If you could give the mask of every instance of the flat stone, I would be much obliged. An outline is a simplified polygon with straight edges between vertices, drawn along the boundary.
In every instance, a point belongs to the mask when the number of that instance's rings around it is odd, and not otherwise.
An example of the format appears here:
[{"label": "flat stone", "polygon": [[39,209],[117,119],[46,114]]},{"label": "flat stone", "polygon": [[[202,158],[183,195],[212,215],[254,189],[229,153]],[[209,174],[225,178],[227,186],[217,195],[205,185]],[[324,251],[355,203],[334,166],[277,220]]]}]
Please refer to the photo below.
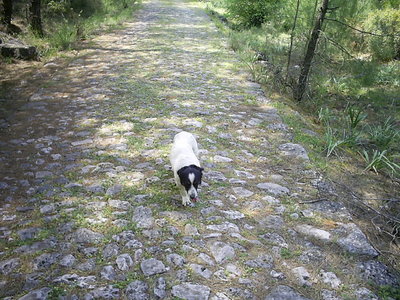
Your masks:
[{"label": "flat stone", "polygon": [[96,288],[91,291],[90,293],[86,294],[84,299],[120,299],[120,291],[118,288],[111,286],[113,285],[108,285],[108,286]]},{"label": "flat stone", "polygon": [[311,286],[311,282],[309,281],[310,277],[310,275],[308,271],[303,267],[298,267],[291,270],[293,274],[297,279],[300,285],[305,286]]},{"label": "flat stone", "polygon": [[223,222],[225,223],[214,225],[208,225],[205,227],[209,230],[221,232],[228,233],[236,233],[240,232],[239,227],[235,224],[228,222]]},{"label": "flat stone", "polygon": [[52,177],[53,175],[53,173],[49,171],[38,171],[37,173],[36,171],[35,178],[38,179],[42,179],[48,177]]},{"label": "flat stone", "polygon": [[190,224],[186,224],[184,229],[185,235],[192,236],[198,236],[199,234],[197,227],[194,226]]},{"label": "flat stone", "polygon": [[17,231],[17,233],[20,239],[24,241],[25,240],[34,238],[40,230],[40,228],[26,228],[28,229],[24,229]]},{"label": "flat stone", "polygon": [[4,275],[7,275],[14,271],[20,264],[20,259],[18,258],[14,258],[6,260],[0,262],[0,273]]},{"label": "flat stone", "polygon": [[399,287],[400,283],[399,277],[398,277],[388,269],[388,267],[381,262],[373,260],[370,260],[365,262],[361,262],[357,264],[356,268],[358,272],[357,273],[362,279],[368,282],[371,281],[378,286],[394,286]]},{"label": "flat stone", "polygon": [[21,253],[32,254],[36,252],[45,250],[51,248],[55,247],[57,243],[56,242],[54,239],[47,239],[43,241],[36,242],[30,245],[24,245],[15,249],[14,251],[17,253]]},{"label": "flat stone", "polygon": [[152,216],[152,211],[149,207],[140,206],[135,209],[132,221],[135,222],[138,228],[147,229],[153,227],[154,223],[154,219]]},{"label": "flat stone", "polygon": [[92,144],[93,142],[93,140],[91,139],[86,139],[84,140],[76,141],[71,143],[72,146],[78,146]]},{"label": "flat stone", "polygon": [[79,229],[70,235],[69,237],[72,242],[86,244],[97,244],[101,242],[104,238],[104,235],[100,233],[95,232],[89,229],[83,228],[79,228]]},{"label": "flat stone", "polygon": [[76,267],[78,270],[87,272],[88,271],[93,271],[96,267],[96,263],[94,258],[90,258],[92,259],[88,259],[82,263],[78,264]]},{"label": "flat stone", "polygon": [[326,272],[323,270],[321,270],[320,275],[322,282],[330,285],[332,288],[337,289],[341,284],[341,280],[332,272]]},{"label": "flat stone", "polygon": [[52,289],[47,287],[42,287],[44,288],[37,289],[30,292],[24,296],[18,299],[21,300],[36,300],[47,299]]},{"label": "flat stone", "polygon": [[223,242],[218,242],[218,241],[209,244],[209,248],[211,253],[218,264],[222,263],[226,261],[235,257],[235,251],[233,247]]},{"label": "flat stone", "polygon": [[188,283],[182,283],[184,284],[177,285],[172,287],[172,295],[179,298],[187,300],[208,300],[211,291],[209,287],[203,285]]},{"label": "flat stone", "polygon": [[289,194],[289,189],[278,184],[269,182],[264,182],[266,183],[261,183],[257,184],[257,187],[263,190],[265,190],[269,193],[273,194],[274,195]]},{"label": "flat stone", "polygon": [[218,171],[208,171],[204,173],[204,177],[208,179],[208,180],[215,181],[223,182],[227,180],[227,179],[224,174]]},{"label": "flat stone", "polygon": [[114,185],[107,189],[106,194],[106,195],[113,196],[117,195],[118,194],[122,191],[123,187],[122,185],[116,184],[118,185]]},{"label": "flat stone", "polygon": [[134,264],[132,259],[130,255],[126,253],[124,254],[122,254],[117,257],[116,262],[118,267],[121,271],[125,271],[127,270]]},{"label": "flat stone", "polygon": [[309,159],[307,152],[304,148],[304,147],[298,144],[289,143],[285,143],[285,144],[280,145],[278,149],[281,150],[283,155],[297,158],[306,160],[310,160]]},{"label": "flat stone", "polygon": [[143,282],[144,281],[135,280],[128,285],[125,291],[125,294],[128,300],[146,300],[150,299],[149,293],[148,291],[148,287],[147,283]]},{"label": "flat stone", "polygon": [[313,227],[309,225],[299,225],[295,227],[295,230],[300,233],[307,236],[312,237],[318,240],[325,241],[329,241],[331,236],[332,235],[328,232],[324,230]]},{"label": "flat stone", "polygon": [[211,278],[212,274],[212,272],[208,269],[201,265],[197,264],[190,264],[189,267],[193,272],[207,279]]},{"label": "flat stone", "polygon": [[185,258],[175,253],[171,253],[173,254],[168,254],[166,258],[168,263],[168,264],[173,265],[178,267],[182,267],[186,262]]},{"label": "flat stone", "polygon": [[276,233],[267,233],[263,235],[258,236],[273,245],[279,246],[287,249],[288,245],[284,238],[278,234]]},{"label": "flat stone", "polygon": [[245,265],[250,267],[255,268],[271,269],[273,266],[274,262],[272,256],[265,254],[261,254],[256,258],[252,260],[249,260],[245,262]]},{"label": "flat stone", "polygon": [[44,253],[40,255],[33,260],[33,268],[34,270],[38,270],[47,269],[57,261],[61,254],[59,253]]},{"label": "flat stone", "polygon": [[271,290],[271,292],[266,296],[264,300],[310,300],[310,299],[303,296],[290,287],[282,285],[279,285]]},{"label": "flat stone", "polygon": [[56,207],[54,204],[47,204],[49,205],[45,205],[40,208],[40,213],[45,214],[53,213],[55,211]]},{"label": "flat stone", "polygon": [[214,162],[221,163],[228,163],[234,161],[230,158],[218,155],[215,155],[214,158]]},{"label": "flat stone", "polygon": [[109,200],[108,203],[108,205],[114,208],[120,209],[123,210],[128,210],[132,208],[132,206],[128,201],[114,200]]},{"label": "flat stone", "polygon": [[118,255],[119,251],[119,246],[115,243],[112,243],[108,244],[104,247],[102,255],[103,255],[103,258],[107,259],[115,256]]},{"label": "flat stone", "polygon": [[242,213],[238,211],[229,210],[225,211],[222,210],[221,212],[229,219],[234,220],[241,219],[245,217],[246,216]]},{"label": "flat stone", "polygon": [[150,276],[163,273],[167,271],[167,270],[164,264],[160,261],[156,259],[152,258],[144,260],[143,260],[140,266],[141,266],[141,269],[145,276]]},{"label": "flat stone", "polygon": [[285,223],[282,217],[275,215],[269,215],[259,221],[259,223],[263,226],[267,228],[278,229],[282,229],[285,225]]},{"label": "flat stone", "polygon": [[156,280],[155,285],[153,290],[155,295],[160,299],[162,299],[166,297],[167,296],[166,289],[167,286],[166,281],[163,277],[160,277]]},{"label": "flat stone", "polygon": [[246,189],[242,187],[234,187],[233,190],[236,195],[241,198],[247,198],[255,194],[253,192]]},{"label": "flat stone", "polygon": [[351,253],[361,255],[365,255],[375,257],[379,255],[379,254],[372,246],[363,232],[359,228],[356,224],[352,223],[347,224],[342,224],[341,228],[338,229],[340,235],[344,235],[337,240],[338,245],[342,247],[345,250]]},{"label": "flat stone", "polygon": [[59,264],[64,267],[72,267],[74,264],[76,260],[76,258],[71,254],[69,254],[65,256],[60,260]]},{"label": "flat stone", "polygon": [[102,279],[103,279],[107,280],[112,281],[116,279],[116,273],[114,267],[110,265],[103,267],[100,273]]}]

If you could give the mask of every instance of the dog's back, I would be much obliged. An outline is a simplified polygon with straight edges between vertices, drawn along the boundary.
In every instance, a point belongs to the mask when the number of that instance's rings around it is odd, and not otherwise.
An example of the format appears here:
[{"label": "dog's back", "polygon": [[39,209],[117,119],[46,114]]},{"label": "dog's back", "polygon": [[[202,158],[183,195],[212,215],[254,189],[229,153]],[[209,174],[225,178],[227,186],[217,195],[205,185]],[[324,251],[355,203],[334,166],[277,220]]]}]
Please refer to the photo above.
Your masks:
[{"label": "dog's back", "polygon": [[198,155],[198,148],[197,143],[194,137],[191,133],[183,131],[175,135],[173,144],[172,149],[170,155],[170,161],[174,171],[176,171],[185,166],[193,164],[199,166],[201,166],[197,157]]}]

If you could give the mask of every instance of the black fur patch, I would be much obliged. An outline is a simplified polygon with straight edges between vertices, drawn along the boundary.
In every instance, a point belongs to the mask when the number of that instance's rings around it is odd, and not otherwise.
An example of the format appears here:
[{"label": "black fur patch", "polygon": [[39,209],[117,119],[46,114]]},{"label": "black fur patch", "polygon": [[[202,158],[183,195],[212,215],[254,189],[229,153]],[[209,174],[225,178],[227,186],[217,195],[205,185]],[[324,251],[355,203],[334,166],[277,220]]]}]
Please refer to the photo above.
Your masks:
[{"label": "black fur patch", "polygon": [[191,166],[186,166],[178,170],[177,173],[180,179],[181,184],[185,187],[186,191],[190,190],[191,184],[189,177],[189,173],[193,173],[195,177],[194,178],[193,185],[197,191],[198,185],[201,184],[202,176],[202,172],[204,169],[195,165],[189,165]]}]

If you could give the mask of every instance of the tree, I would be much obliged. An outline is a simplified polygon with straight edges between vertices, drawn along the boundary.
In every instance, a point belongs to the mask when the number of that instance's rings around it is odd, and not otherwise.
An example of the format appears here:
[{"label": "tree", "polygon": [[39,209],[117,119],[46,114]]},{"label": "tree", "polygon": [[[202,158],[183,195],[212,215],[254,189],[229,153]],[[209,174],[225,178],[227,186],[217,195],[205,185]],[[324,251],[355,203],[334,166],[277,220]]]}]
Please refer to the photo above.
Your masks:
[{"label": "tree", "polygon": [[314,25],[313,32],[312,30],[311,36],[308,42],[306,53],[302,64],[300,74],[297,85],[294,89],[294,100],[301,101],[304,95],[309,74],[311,67],[312,61],[315,54],[316,49],[318,42],[320,33],[323,23],[325,19],[325,16],[328,10],[329,0],[323,0],[322,6],[321,6],[319,15]]},{"label": "tree", "polygon": [[7,27],[9,27],[11,25],[12,13],[12,0],[3,0],[2,11],[2,17],[1,22]]},{"label": "tree", "polygon": [[37,35],[41,37],[43,37],[43,32],[41,16],[41,0],[31,0],[30,11],[30,23],[32,31]]}]

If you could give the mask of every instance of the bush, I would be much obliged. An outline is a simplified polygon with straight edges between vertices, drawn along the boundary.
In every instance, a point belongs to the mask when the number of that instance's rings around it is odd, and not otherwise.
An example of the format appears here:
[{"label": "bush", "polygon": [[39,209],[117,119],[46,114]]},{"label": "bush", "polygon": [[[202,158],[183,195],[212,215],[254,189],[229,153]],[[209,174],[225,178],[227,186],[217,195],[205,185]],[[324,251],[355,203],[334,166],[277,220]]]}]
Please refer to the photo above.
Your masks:
[{"label": "bush", "polygon": [[266,21],[268,16],[276,12],[277,7],[277,0],[226,0],[226,6],[228,11],[228,15],[232,18],[236,20],[240,25],[247,27],[255,26],[259,26]]},{"label": "bush", "polygon": [[399,30],[400,26],[400,10],[392,8],[385,8],[387,9],[373,11],[369,14],[364,22],[363,26],[365,30],[384,36],[373,36],[369,39],[368,44],[369,49],[375,58],[382,61],[387,61],[395,59],[400,59],[400,34]]}]

